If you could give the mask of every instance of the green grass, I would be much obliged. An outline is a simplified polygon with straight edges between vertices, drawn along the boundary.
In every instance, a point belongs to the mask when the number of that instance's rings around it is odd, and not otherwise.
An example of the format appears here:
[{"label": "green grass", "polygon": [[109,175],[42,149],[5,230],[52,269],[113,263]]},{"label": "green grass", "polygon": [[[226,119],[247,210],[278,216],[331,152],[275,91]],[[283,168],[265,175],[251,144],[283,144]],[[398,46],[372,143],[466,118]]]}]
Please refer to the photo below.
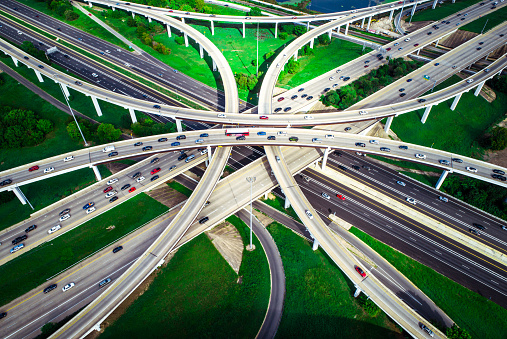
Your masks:
[{"label": "green grass", "polygon": [[[244,251],[239,275],[243,280],[238,284],[238,276],[215,248],[206,235],[202,234],[181,247],[167,265],[160,269],[150,286],[127,310],[120,318],[107,328],[101,336],[105,338],[139,338],[143,337],[164,338],[200,338],[205,337],[228,338],[254,338],[262,324],[268,304],[270,290],[269,269],[266,257],[257,238],[253,239],[256,249],[252,252]],[[244,244],[248,241],[248,228],[238,217],[232,216],[226,219],[235,225],[242,237]]]},{"label": "green grass", "polygon": [[[26,185],[19,187],[23,192],[34,208],[33,211],[28,204],[22,205],[17,198],[5,203],[0,204],[0,214],[2,217],[0,220],[0,230],[7,228],[28,218],[34,212],[42,209],[96,182],[94,174],[92,170],[87,168],[53,177]],[[99,169],[103,178],[112,174],[105,166],[99,165]],[[6,194],[15,194],[10,192]]]},{"label": "green grass", "polygon": [[[0,288],[2,292],[0,296],[0,305],[3,305],[44,283],[50,277],[131,231],[168,210],[168,208],[145,194],[141,194],[102,214],[67,233],[34,249],[23,254],[19,257],[0,266]],[[112,225],[116,227],[112,230],[105,230]]]},{"label": "green grass", "polygon": [[437,4],[437,8],[433,9],[430,7],[426,9],[415,13],[412,19],[413,22],[418,21],[437,21],[458,12],[483,0],[460,0],[453,4],[451,1],[444,2],[443,4]]},{"label": "green grass", "polygon": [[193,191],[189,189],[183,185],[173,180],[166,184],[169,186],[169,187],[183,194],[188,197],[190,197]]},{"label": "green grass", "polygon": [[[395,250],[353,227],[350,231],[366,243],[393,265],[438,305],[459,326],[466,329],[473,338],[479,338],[498,339],[507,337],[507,310],[476,293],[471,291],[446,277]],[[478,317],[478,313],[487,315],[487,317]]]},{"label": "green grass", "polygon": [[277,333],[277,338],[394,338],[399,337],[399,331],[383,312],[373,318],[364,311],[353,296],[355,290],[353,285],[337,266],[320,249],[314,252],[309,242],[274,221],[268,228],[278,247],[283,262],[286,279],[286,291],[283,315]]},{"label": "green grass", "polygon": [[440,177],[430,176],[424,175],[406,171],[400,171],[400,173],[402,173],[420,182],[430,186],[435,187],[436,184],[439,178]]},{"label": "green grass", "polygon": [[[58,16],[52,11],[47,8],[46,2],[42,2],[31,0],[19,0],[19,2],[34,9],[63,22],[86,32],[118,46],[124,48],[128,50],[128,46],[105,29],[99,25],[79,10],[74,8],[75,13],[79,14],[79,18],[72,21],[68,21],[63,17]],[[87,7],[82,4],[84,8],[88,9]]]},{"label": "green grass", "polygon": [[[362,46],[351,42],[335,38],[333,38],[330,45],[326,46],[318,45],[314,44],[314,55],[297,57],[300,64],[300,71],[295,74],[288,74],[283,78],[279,78],[277,86],[289,89],[298,86],[305,82],[348,62],[362,55]],[[365,47],[365,52],[369,52],[371,49]]]},{"label": "green grass", "polygon": [[[469,31],[477,33],[481,33],[481,32],[485,26],[484,32],[486,32],[492,28],[504,22],[507,17],[507,7],[503,7],[490,14],[483,16],[460,28],[462,30]],[[487,3],[483,6],[491,6],[493,3]]]},{"label": "green grass", "polygon": [[381,161],[401,167],[409,169],[414,169],[423,171],[436,172],[438,173],[442,171],[441,170],[428,166],[417,163],[406,161],[400,161],[380,156],[367,154],[367,156]]},{"label": "green grass", "polygon": [[290,216],[296,220],[302,223],[300,219],[297,214],[291,206],[287,209],[284,208],[285,204],[285,200],[284,199],[280,197],[275,195],[275,199],[265,199],[261,198],[262,201],[272,207]]},{"label": "green grass", "polygon": [[[497,97],[491,104],[480,96],[476,97],[473,94],[474,90],[463,94],[455,111],[450,110],[453,98],[433,107],[425,124],[421,124],[420,120],[424,112],[422,109],[415,112],[401,115],[393,120],[392,129],[401,140],[420,145],[435,148],[466,156],[481,158],[485,151],[479,146],[478,141],[491,126],[504,118],[507,101],[507,94],[496,92]],[[436,88],[444,87],[456,81],[456,78],[450,78]]]}]

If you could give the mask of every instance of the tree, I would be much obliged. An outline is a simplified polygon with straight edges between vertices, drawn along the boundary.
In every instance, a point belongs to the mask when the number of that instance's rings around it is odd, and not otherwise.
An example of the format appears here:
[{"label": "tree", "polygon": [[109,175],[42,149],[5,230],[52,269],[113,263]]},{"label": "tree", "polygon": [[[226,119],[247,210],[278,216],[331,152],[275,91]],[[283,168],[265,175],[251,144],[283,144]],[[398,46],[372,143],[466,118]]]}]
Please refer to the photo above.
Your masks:
[{"label": "tree", "polygon": [[294,34],[297,36],[301,36],[307,32],[306,27],[302,25],[296,25],[294,28]]},{"label": "tree", "polygon": [[[69,135],[74,141],[77,141],[81,139],[81,135],[78,128],[77,127],[76,123],[73,121],[68,124],[66,128]],[[88,130],[86,126],[81,122],[79,122],[79,126],[84,134],[86,135],[88,134]]]},{"label": "tree", "polygon": [[130,129],[132,124],[132,120],[131,119],[130,114],[123,114],[120,118],[120,127],[126,129]]},{"label": "tree", "polygon": [[262,14],[261,9],[257,7],[252,7],[254,8],[251,8],[248,14],[251,16],[262,16]]},{"label": "tree", "polygon": [[288,33],[286,32],[280,32],[278,35],[279,39],[282,40],[286,40],[288,37]]},{"label": "tree", "polygon": [[58,329],[58,325],[56,323],[50,322],[48,323],[46,323],[41,329],[42,335],[47,338],[48,337],[52,334]]},{"label": "tree", "polygon": [[183,45],[184,43],[184,37],[180,36],[176,36],[178,37],[175,37],[175,42],[179,45]]},{"label": "tree", "polygon": [[190,5],[186,4],[182,5],[179,9],[181,11],[188,12],[193,11],[193,9]]},{"label": "tree", "polygon": [[132,16],[129,16],[127,20],[127,25],[130,27],[136,27],[137,25],[136,21],[135,20]]},{"label": "tree", "polygon": [[202,12],[203,9],[205,4],[204,1],[205,0],[196,0],[195,3],[195,5],[196,11],[201,12]]},{"label": "tree", "polygon": [[75,20],[79,18],[79,15],[72,10],[73,9],[69,9],[64,12],[64,16],[67,21],[71,21]]},{"label": "tree", "polygon": [[253,90],[257,84],[258,80],[254,75],[250,75],[252,76],[248,77],[247,84],[247,86],[249,90]]},{"label": "tree", "polygon": [[121,130],[119,129],[115,129],[114,125],[110,124],[107,124],[103,123],[98,127],[97,132],[97,136],[101,142],[109,142],[116,141],[120,138],[121,134]]},{"label": "tree", "polygon": [[5,80],[3,76],[0,74],[0,86],[4,85],[5,84]]},{"label": "tree", "polygon": [[299,61],[295,61],[292,57],[287,64],[287,72],[291,74],[296,74],[299,70],[300,66]]},{"label": "tree", "polygon": [[452,327],[447,329],[446,334],[449,339],[472,339],[472,336],[464,329],[460,328],[455,324],[454,323]]},{"label": "tree", "polygon": [[41,131],[42,133],[46,134],[50,133],[53,129],[53,123],[49,120],[45,119],[41,119],[37,121],[37,126],[36,124],[37,129]]},{"label": "tree", "polygon": [[492,130],[491,137],[491,149],[494,150],[502,150],[506,148],[507,146],[507,129],[505,128],[500,127],[496,127]]},{"label": "tree", "polygon": [[274,54],[275,52],[273,51],[271,51],[269,52],[264,55],[264,59],[267,60],[271,58]]},{"label": "tree", "polygon": [[328,34],[323,34],[318,37],[319,44],[324,45],[329,45],[331,41]]}]

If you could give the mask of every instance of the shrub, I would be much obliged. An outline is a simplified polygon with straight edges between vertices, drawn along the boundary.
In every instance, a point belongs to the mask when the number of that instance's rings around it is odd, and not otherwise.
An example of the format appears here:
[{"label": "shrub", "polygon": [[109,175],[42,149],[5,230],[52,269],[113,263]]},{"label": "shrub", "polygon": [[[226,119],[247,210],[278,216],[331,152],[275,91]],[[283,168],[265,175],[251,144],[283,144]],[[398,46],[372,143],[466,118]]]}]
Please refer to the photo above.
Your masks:
[{"label": "shrub", "polygon": [[176,36],[178,37],[175,37],[175,42],[179,45],[183,45],[184,43],[184,37],[180,36]]},{"label": "shrub", "polygon": [[280,32],[278,36],[279,39],[282,40],[286,40],[288,37],[288,33],[286,32]]}]

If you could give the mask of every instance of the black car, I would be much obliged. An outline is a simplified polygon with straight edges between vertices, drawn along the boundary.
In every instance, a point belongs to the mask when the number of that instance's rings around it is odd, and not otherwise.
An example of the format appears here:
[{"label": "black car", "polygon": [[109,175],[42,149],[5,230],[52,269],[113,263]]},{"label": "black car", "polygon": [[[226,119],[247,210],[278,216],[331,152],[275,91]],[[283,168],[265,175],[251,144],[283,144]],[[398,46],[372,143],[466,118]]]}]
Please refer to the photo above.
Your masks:
[{"label": "black car", "polygon": [[492,171],[497,174],[504,175],[505,175],[505,172],[501,170],[495,169],[492,170]]},{"label": "black car", "polygon": [[125,185],[121,187],[121,189],[122,191],[127,189],[131,187],[131,185],[129,184],[125,184]]},{"label": "black car", "polygon": [[161,109],[161,106],[157,105],[154,105],[153,108],[160,109]]},{"label": "black car", "polygon": [[346,77],[342,80],[345,81],[351,80],[350,79],[350,77]]},{"label": "black car", "polygon": [[355,146],[361,147],[365,147],[366,146],[365,143],[358,142],[354,144],[356,145]]},{"label": "black car", "polygon": [[473,226],[479,229],[484,230],[487,228],[482,225],[475,223],[473,223]]},{"label": "black car", "polygon": [[24,56],[25,61],[26,60],[28,60],[30,59],[26,56]]},{"label": "black car", "polygon": [[270,140],[276,140],[276,137],[274,136],[268,136],[267,139]]},{"label": "black car", "polygon": [[291,107],[286,107],[284,110],[284,112],[287,112],[291,110]]},{"label": "black car", "polygon": [[402,92],[406,90],[404,88],[400,88],[399,91],[400,92]]},{"label": "black car", "polygon": [[152,165],[153,163],[157,163],[159,160],[159,158],[157,157],[151,160]]},{"label": "black car", "polygon": [[122,250],[124,248],[121,246],[117,246],[119,247],[114,248],[112,252],[115,253],[116,253]]},{"label": "black car", "polygon": [[111,203],[117,200],[118,198],[118,196],[116,196],[112,197],[109,201]]},{"label": "black car", "polygon": [[351,129],[351,127],[347,127],[343,130],[348,131],[352,130]]},{"label": "black car", "polygon": [[176,165],[173,165],[169,168],[169,172],[170,171],[174,170],[177,166]]},{"label": "black car", "polygon": [[492,177],[496,179],[498,179],[502,181],[506,181],[507,179],[506,177],[498,174],[492,174]]},{"label": "black car", "polygon": [[200,225],[201,224],[202,224],[208,221],[209,219],[209,217],[205,217],[199,220]]},{"label": "black car", "polygon": [[294,95],[290,98],[293,100],[295,100],[298,96],[299,95]]},{"label": "black car", "polygon": [[26,229],[25,230],[26,233],[32,232],[31,231],[36,229],[37,227],[37,225],[32,225],[30,226]]},{"label": "black car", "polygon": [[338,167],[343,170],[345,171],[348,170],[347,167],[343,166],[344,165],[339,165]]},{"label": "black car", "polygon": [[303,94],[302,93],[301,98],[304,98],[308,96],[307,94]]},{"label": "black car", "polygon": [[7,316],[7,312],[2,312],[4,313],[0,313],[0,319],[1,319]]},{"label": "black car", "polygon": [[169,139],[165,138],[160,138],[159,137],[158,142],[165,142]]},{"label": "black car", "polygon": [[201,139],[202,138],[205,137],[209,137],[209,134],[207,133],[204,133],[200,134]]},{"label": "black car", "polygon": [[312,100],[313,98],[313,96],[308,96],[306,100]]},{"label": "black car", "polygon": [[246,137],[244,136],[240,136],[236,137],[236,140],[246,140]]},{"label": "black car", "polygon": [[48,293],[56,288],[57,288],[57,284],[53,284],[49,286],[43,290],[44,293]]},{"label": "black car", "polygon": [[304,91],[304,88],[301,88],[297,91],[300,92]]},{"label": "black car", "polygon": [[391,151],[390,148],[385,147],[381,147],[380,150],[380,151],[389,152]]},{"label": "black car", "polygon": [[60,216],[62,216],[69,213],[70,211],[70,209],[68,208],[64,210],[59,213]]},{"label": "black car", "polygon": [[398,149],[401,149],[408,150],[408,146],[402,145],[398,147],[400,148]]},{"label": "black car", "polygon": [[115,151],[110,153],[109,152],[108,157],[117,156],[118,154],[119,153]]},{"label": "black car", "polygon": [[476,235],[480,235],[480,232],[478,230],[470,228],[469,231],[474,234]]},{"label": "black car", "polygon": [[339,157],[343,156],[341,155],[343,154],[339,151],[334,151],[334,154]]},{"label": "black car", "polygon": [[380,53],[376,55],[377,58],[382,56],[382,54]]},{"label": "black car", "polygon": [[452,161],[458,163],[463,163],[463,160],[458,158],[452,158]]},{"label": "black car", "polygon": [[352,168],[356,170],[360,170],[360,167],[356,165],[352,165]]},{"label": "black car", "polygon": [[159,177],[159,175],[156,175],[154,176],[149,180],[153,181],[158,179]]},{"label": "black car", "polygon": [[133,179],[135,179],[141,176],[141,172],[137,172],[133,175]]},{"label": "black car", "polygon": [[325,87],[324,92],[328,92],[330,89],[331,88],[326,88]]},{"label": "black car", "polygon": [[151,146],[146,146],[142,148],[142,151],[147,151],[152,150],[153,147]]},{"label": "black car", "polygon": [[184,135],[180,135],[176,137],[176,140],[179,140],[186,139],[186,136]]},{"label": "black car", "polygon": [[273,111],[276,113],[281,111],[283,109],[280,107],[277,108]]},{"label": "black car", "polygon": [[187,154],[186,153],[182,153],[178,158],[178,162],[179,161],[183,160],[187,158]]},{"label": "black car", "polygon": [[141,142],[137,142],[133,145],[136,146],[140,146],[144,144]]},{"label": "black car", "polygon": [[12,183],[12,180],[11,179],[7,179],[5,180],[0,183],[0,187],[1,186],[7,185]]},{"label": "black car", "polygon": [[425,99],[419,99],[418,102],[421,103],[425,102],[427,100]]},{"label": "black car", "polygon": [[403,97],[407,94],[406,93],[402,93],[398,96]]},{"label": "black car", "polygon": [[23,235],[18,237],[13,240],[12,241],[12,245],[15,245],[25,240],[26,238],[27,240],[27,235]]}]

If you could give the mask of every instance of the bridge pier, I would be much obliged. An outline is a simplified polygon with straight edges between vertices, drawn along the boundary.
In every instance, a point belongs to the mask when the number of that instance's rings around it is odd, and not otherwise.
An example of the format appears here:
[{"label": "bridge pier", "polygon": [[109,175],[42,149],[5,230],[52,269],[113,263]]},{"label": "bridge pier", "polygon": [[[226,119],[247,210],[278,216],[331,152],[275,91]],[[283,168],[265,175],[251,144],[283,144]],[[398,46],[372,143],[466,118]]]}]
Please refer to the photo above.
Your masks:
[{"label": "bridge pier", "polygon": [[62,88],[64,93],[67,98],[67,100],[70,96],[70,91],[69,93],[68,88],[65,84],[61,83]]},{"label": "bridge pier", "polygon": [[243,28],[242,35],[244,39],[246,35],[245,25],[245,22],[243,22],[242,24],[243,26]]},{"label": "bridge pier", "polygon": [[93,6],[91,2],[89,2],[89,8],[92,8]]},{"label": "bridge pier", "polygon": [[40,72],[35,69],[34,70],[34,71],[39,81],[40,82],[44,82],[44,81],[40,73]]},{"label": "bridge pier", "polygon": [[20,201],[23,204],[21,205],[26,205],[28,201],[25,196],[22,192],[18,186],[14,186],[14,187],[8,189],[8,190],[13,191],[16,196]]},{"label": "bridge pier", "polygon": [[214,59],[212,60],[213,66],[212,64],[213,68],[213,71],[217,71],[217,66],[215,60]]},{"label": "bridge pier", "polygon": [[115,11],[115,7],[112,6],[111,9],[112,7],[112,11]]},{"label": "bridge pier", "polygon": [[485,58],[484,60],[487,60],[490,54],[491,53],[488,53]]},{"label": "bridge pier", "polygon": [[277,36],[278,26],[278,22],[276,22],[275,25],[275,36],[274,36],[276,40]]},{"label": "bridge pier", "polygon": [[371,29],[370,28],[371,21],[372,17],[370,16],[368,19],[367,30]]},{"label": "bridge pier", "polygon": [[391,21],[393,17],[394,11],[395,10],[391,10],[389,17],[390,22]]},{"label": "bridge pier", "polygon": [[417,0],[414,4],[414,5],[411,12],[411,16],[413,16],[415,12],[417,4]]},{"label": "bridge pier", "polygon": [[336,33],[339,34],[340,34],[340,30],[341,26],[338,26],[336,29]]},{"label": "bridge pier", "polygon": [[307,30],[308,32],[310,27],[309,28],[310,25],[310,21],[307,22],[307,28],[306,26]]},{"label": "bridge pier", "polygon": [[168,36],[170,39],[171,35],[171,26],[170,25],[166,25]]},{"label": "bridge pier", "polygon": [[432,5],[432,9],[435,9],[437,4],[437,1],[439,0],[434,0],[433,4]]},{"label": "bridge pier", "polygon": [[286,209],[290,207],[291,205],[289,200],[285,194],[285,201],[284,208]]},{"label": "bridge pier", "polygon": [[137,123],[137,119],[135,114],[135,110],[132,108],[128,108],[132,122],[133,123]]},{"label": "bridge pier", "polygon": [[297,61],[298,55],[298,51],[297,49],[294,55],[294,60]]},{"label": "bridge pier", "polygon": [[389,116],[387,119],[386,123],[384,127],[384,131],[387,133],[389,133],[392,122],[394,118],[394,116]]},{"label": "bridge pier", "polygon": [[132,18],[135,19],[135,13],[132,12]]},{"label": "bridge pier", "polygon": [[176,119],[174,119],[175,121],[177,126],[177,130],[180,134],[183,130],[182,129],[181,119],[174,118]]},{"label": "bridge pier", "polygon": [[18,60],[13,56],[11,56],[12,59],[14,64],[15,64],[16,67],[19,67],[18,62]]},{"label": "bridge pier", "polygon": [[347,35],[348,34],[349,24],[350,23],[347,23],[345,29],[344,35]]},{"label": "bridge pier", "polygon": [[314,40],[316,39],[312,38],[310,41],[310,48],[312,48],[313,50],[314,46]]},{"label": "bridge pier", "polygon": [[419,55],[421,49],[418,49],[416,54]]},{"label": "bridge pier", "polygon": [[98,169],[98,167],[94,165],[90,165],[90,168],[92,168],[94,173],[96,177],[97,182],[98,181],[101,181],[102,179],[100,172]]},{"label": "bridge pier", "polygon": [[328,34],[330,41],[332,37],[332,29],[328,31]]},{"label": "bridge pier", "polygon": [[459,94],[455,97],[453,102],[450,108],[453,112],[454,111],[462,95],[462,93]]},{"label": "bridge pier", "polygon": [[[363,18],[361,22],[361,26],[359,27],[363,28],[365,20],[365,18]],[[391,18],[390,19],[391,21]]]},{"label": "bridge pier", "polygon": [[151,17],[148,17],[148,22],[151,23],[152,21]]},{"label": "bridge pier", "polygon": [[211,162],[212,158],[212,155],[211,146],[207,146],[207,152],[208,158],[208,162]]},{"label": "bridge pier", "polygon": [[444,170],[441,175],[436,184],[435,188],[438,190],[439,190],[442,184],[445,180],[447,176],[450,172],[451,171],[445,170]]},{"label": "bridge pier", "polygon": [[474,93],[475,96],[478,96],[479,95],[481,90],[482,90],[483,84],[484,86],[485,81],[482,81],[476,88],[475,92]]},{"label": "bridge pier", "polygon": [[98,115],[98,116],[102,116],[102,113],[98,102],[96,97],[95,96],[91,96],[91,98],[95,108]]},{"label": "bridge pier", "polygon": [[315,251],[317,250],[319,246],[319,243],[314,237],[313,241],[312,250]]},{"label": "bridge pier", "polygon": [[356,287],[356,290],[354,294],[354,298],[357,298],[360,294],[362,291],[358,286],[354,286]]},{"label": "bridge pier", "polygon": [[189,46],[188,37],[186,33],[184,33],[185,46],[188,47]]},{"label": "bridge pier", "polygon": [[426,122],[427,118],[428,117],[432,107],[432,105],[426,107],[423,115],[421,119],[421,122],[424,124]]},{"label": "bridge pier", "polygon": [[439,39],[437,39],[435,45],[435,47],[438,47]]},{"label": "bridge pier", "polygon": [[214,34],[214,21],[211,21],[211,30],[213,36]]},{"label": "bridge pier", "polygon": [[200,54],[201,59],[204,57],[203,48],[201,44],[199,44]]},{"label": "bridge pier", "polygon": [[323,158],[322,163],[322,167],[321,167],[323,171],[325,169],[329,153],[330,153],[331,149],[330,147],[329,147],[325,149]]},{"label": "bridge pier", "polygon": [[183,17],[182,16],[181,20],[184,25],[185,23],[185,18]]}]

